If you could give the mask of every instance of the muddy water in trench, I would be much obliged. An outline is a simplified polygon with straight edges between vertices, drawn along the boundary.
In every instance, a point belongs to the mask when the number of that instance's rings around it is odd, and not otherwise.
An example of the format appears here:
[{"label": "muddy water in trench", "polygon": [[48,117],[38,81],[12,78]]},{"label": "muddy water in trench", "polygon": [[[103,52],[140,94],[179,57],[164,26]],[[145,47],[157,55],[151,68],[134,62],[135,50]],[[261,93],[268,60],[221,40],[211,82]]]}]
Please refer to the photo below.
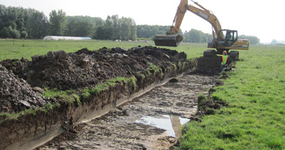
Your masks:
[{"label": "muddy water in trench", "polygon": [[188,117],[195,113],[197,109],[197,97],[199,93],[207,94],[207,89],[211,88],[215,83],[217,76],[186,75],[179,78],[179,82],[169,82],[162,86],[157,87],[130,102],[119,107],[108,114],[99,118],[94,119],[89,122],[78,125],[75,129],[76,133],[67,133],[55,138],[53,140],[37,149],[115,149],[167,149],[175,143],[176,139],[180,134],[181,126],[188,121]]}]

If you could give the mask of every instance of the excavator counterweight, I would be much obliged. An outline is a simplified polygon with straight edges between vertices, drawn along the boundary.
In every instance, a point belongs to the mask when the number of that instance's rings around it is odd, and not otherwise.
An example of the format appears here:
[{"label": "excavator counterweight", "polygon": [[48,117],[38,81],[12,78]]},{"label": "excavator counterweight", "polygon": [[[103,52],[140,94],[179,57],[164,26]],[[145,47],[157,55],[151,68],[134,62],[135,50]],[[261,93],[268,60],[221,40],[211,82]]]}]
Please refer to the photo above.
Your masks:
[{"label": "excavator counterweight", "polygon": [[155,45],[158,46],[168,46],[177,47],[183,39],[184,38],[180,35],[169,35],[157,34],[154,38]]}]

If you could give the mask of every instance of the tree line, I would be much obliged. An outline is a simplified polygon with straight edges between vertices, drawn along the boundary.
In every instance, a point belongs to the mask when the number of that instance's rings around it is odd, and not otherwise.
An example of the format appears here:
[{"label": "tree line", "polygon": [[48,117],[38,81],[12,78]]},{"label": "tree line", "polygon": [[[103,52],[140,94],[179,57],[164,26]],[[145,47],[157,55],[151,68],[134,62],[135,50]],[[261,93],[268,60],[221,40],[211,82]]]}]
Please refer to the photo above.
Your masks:
[{"label": "tree line", "polygon": [[186,30],[184,33],[184,40],[183,40],[184,42],[199,43],[205,43],[210,42],[214,39],[213,38],[212,34],[205,33],[199,30],[193,29],[191,29],[191,30],[187,32]]},{"label": "tree line", "polygon": [[0,37],[3,38],[41,38],[46,35],[48,33],[46,29],[48,28],[48,20],[47,18],[43,13],[33,9],[26,9],[19,7],[18,8],[14,7],[5,7],[4,5],[0,5]]},{"label": "tree line", "polygon": [[6,7],[0,4],[0,38],[21,38],[40,39],[47,35],[62,36],[78,36],[91,37],[96,39],[111,40],[135,40],[137,37],[137,29],[135,21],[131,18],[121,17],[121,19],[118,15],[108,16],[106,20],[104,20],[98,17],[82,16],[67,16],[65,12],[61,10],[52,10],[49,15],[49,19],[45,16],[43,12],[38,11],[34,9],[25,9],[21,7]]},{"label": "tree line", "polygon": [[[140,38],[146,38],[153,39],[156,34],[165,34],[170,30],[170,26],[153,25],[138,25],[137,28],[137,36]],[[183,35],[181,28],[178,33],[178,34]]]},{"label": "tree line", "polygon": [[[108,16],[104,21],[101,17],[79,16],[67,16],[65,12],[61,10],[52,10],[49,14],[49,18],[45,16],[43,12],[38,11],[34,9],[27,9],[20,7],[6,7],[0,4],[0,38],[19,38],[42,39],[45,35],[64,36],[73,36],[90,37],[94,39],[109,40],[136,40],[136,38],[144,38],[153,39],[156,34],[165,34],[170,28],[169,26],[151,25],[136,25],[135,19],[124,17],[120,17],[117,15]],[[178,34],[185,36],[183,42],[201,43],[205,42],[209,42],[213,40],[213,35],[194,29],[192,29],[183,33],[181,29],[180,29]],[[248,38],[251,44],[259,44],[259,38],[252,36],[241,35],[240,38]]]},{"label": "tree line", "polygon": [[[185,31],[184,34],[184,40],[183,40],[184,42],[199,43],[209,42],[213,41],[213,37],[212,34],[205,33],[199,30],[193,29],[192,28],[189,32]],[[258,37],[254,36],[240,35],[239,38],[241,38],[248,39],[251,45],[252,44],[260,44],[260,39]]]}]

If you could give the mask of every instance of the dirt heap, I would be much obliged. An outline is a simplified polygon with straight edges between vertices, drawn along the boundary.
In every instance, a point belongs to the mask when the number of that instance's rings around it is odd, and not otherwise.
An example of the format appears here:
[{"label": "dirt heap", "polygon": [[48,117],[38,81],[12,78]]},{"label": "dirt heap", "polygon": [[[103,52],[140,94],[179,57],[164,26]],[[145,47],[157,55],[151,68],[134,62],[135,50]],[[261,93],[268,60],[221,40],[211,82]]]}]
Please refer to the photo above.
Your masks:
[{"label": "dirt heap", "polygon": [[42,107],[50,101],[52,102],[56,101],[52,99],[47,99],[41,96],[42,90],[44,88],[52,89],[55,88],[59,90],[79,89],[87,87],[93,87],[97,84],[118,76],[123,77],[129,77],[134,75],[147,73],[147,69],[151,63],[159,67],[164,71],[167,67],[172,66],[180,61],[186,61],[186,54],[167,49],[162,49],[154,47],[136,47],[128,50],[121,48],[116,48],[108,49],[104,47],[98,50],[91,51],[86,48],[80,50],[74,53],[67,53],[63,50],[57,51],[51,51],[44,55],[32,57],[32,61],[25,59],[8,59],[1,62],[0,96],[0,112],[18,112],[27,108]]},{"label": "dirt heap", "polygon": [[46,104],[48,100],[41,97],[39,92],[35,92],[40,90],[40,88],[34,88],[34,89],[24,80],[15,76],[13,72],[11,70],[9,71],[0,64],[0,113],[3,112],[17,112],[22,110],[26,108],[42,107]]},{"label": "dirt heap", "polygon": [[221,71],[222,67],[221,69],[221,65],[222,57],[221,56],[217,56],[215,57],[201,57],[196,59],[197,67],[196,65],[195,73],[197,73],[207,75],[218,75]]},{"label": "dirt heap", "polygon": [[175,63],[186,60],[186,54],[171,50],[165,49],[161,49],[154,47],[137,47],[129,50],[126,50],[122,48],[113,48],[111,49],[103,48],[99,50],[91,51],[86,48],[80,50],[74,53],[67,53],[63,50],[54,52],[49,52],[45,55],[32,57],[32,61],[28,61],[24,59],[18,60],[6,60],[1,63],[8,69],[14,70],[12,71],[21,78],[25,79],[32,87],[41,87],[56,88],[60,90],[76,89],[84,87],[91,87],[105,80],[119,76],[124,77],[128,77],[139,72],[144,72],[149,65],[148,61],[163,69],[167,68],[171,63]]}]

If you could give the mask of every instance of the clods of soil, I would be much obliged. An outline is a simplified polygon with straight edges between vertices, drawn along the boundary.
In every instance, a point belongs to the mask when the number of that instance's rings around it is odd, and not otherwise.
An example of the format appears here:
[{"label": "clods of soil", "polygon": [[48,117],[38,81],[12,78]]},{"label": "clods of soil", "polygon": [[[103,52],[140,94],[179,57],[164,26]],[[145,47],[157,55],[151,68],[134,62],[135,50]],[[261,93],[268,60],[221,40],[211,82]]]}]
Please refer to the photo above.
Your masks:
[{"label": "clods of soil", "polygon": [[52,100],[50,99],[49,99],[41,97],[42,92],[41,88],[36,87],[32,88],[25,80],[16,76],[15,75],[11,70],[9,71],[4,67],[0,64],[0,112],[16,112],[20,111],[24,109],[31,108],[42,107],[46,104]]},{"label": "clods of soil", "polygon": [[3,60],[2,65],[9,69],[13,70],[15,74],[24,79],[33,87],[41,87],[56,88],[60,90],[78,89],[84,87],[91,87],[107,79],[108,79],[120,76],[122,77],[129,76],[138,72],[143,72],[149,66],[148,62],[150,62],[161,68],[165,68],[172,64],[169,62],[176,63],[180,61],[185,61],[186,57],[186,53],[179,53],[175,51],[167,49],[161,49],[154,47],[139,47],[128,50],[120,48],[114,48],[110,49],[104,48],[93,51],[86,49],[82,49],[74,53],[67,53],[62,50],[54,52],[49,52],[45,55],[41,56],[33,56],[31,62],[23,59],[19,60]]},{"label": "clods of soil", "polygon": [[178,63],[186,61],[186,53],[179,53],[173,50],[157,48],[158,47],[136,47],[128,50],[121,48],[106,49],[105,47],[101,49],[92,51],[85,48],[73,53],[67,53],[63,50],[57,51],[51,51],[44,55],[32,57],[32,61],[25,59],[8,59],[1,62],[0,71],[1,80],[0,81],[0,112],[19,112],[28,108],[41,107],[50,102],[54,102],[54,99],[48,99],[41,96],[44,88],[62,90],[69,90],[74,89],[79,90],[86,87],[91,88],[109,79],[117,77],[129,77],[134,75],[147,73],[147,68],[152,64],[160,68],[164,71],[168,67]]}]

